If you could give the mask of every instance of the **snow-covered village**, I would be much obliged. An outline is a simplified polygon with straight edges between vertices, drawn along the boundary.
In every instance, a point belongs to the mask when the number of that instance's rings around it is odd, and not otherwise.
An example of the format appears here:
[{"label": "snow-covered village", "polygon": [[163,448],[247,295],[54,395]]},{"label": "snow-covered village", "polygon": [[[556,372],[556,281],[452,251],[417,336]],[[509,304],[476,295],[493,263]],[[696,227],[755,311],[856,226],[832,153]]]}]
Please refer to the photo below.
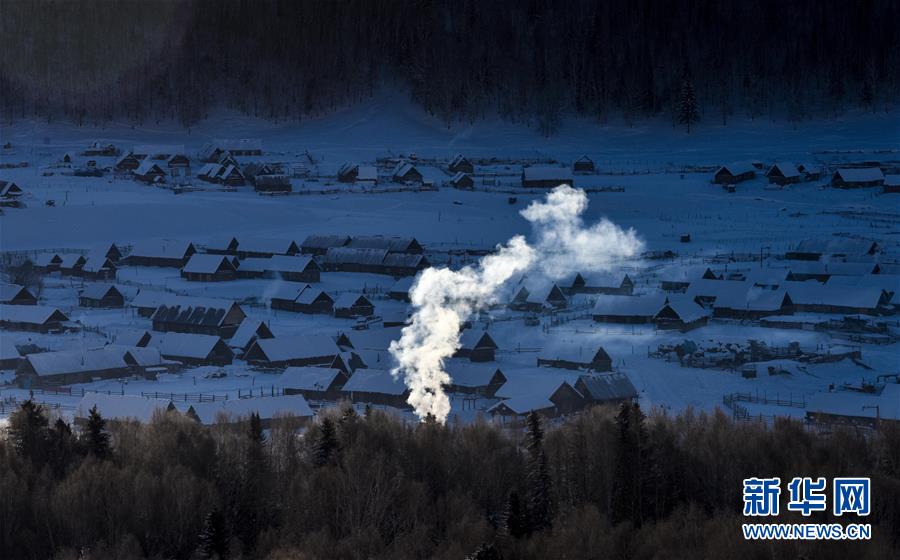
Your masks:
[{"label": "snow-covered village", "polygon": [[[266,115],[233,104],[211,105],[188,126],[172,117],[118,115],[98,121],[17,113],[23,94],[9,68],[0,83],[12,93],[0,136],[0,427],[10,437],[0,452],[0,493],[14,497],[0,509],[0,556],[7,558],[662,558],[683,522],[706,528],[678,546],[678,557],[803,558],[891,558],[897,553],[900,408],[900,120],[887,88],[879,100],[803,117],[720,109],[684,78],[672,95],[671,116],[608,113],[599,119],[563,110],[548,131],[544,121],[493,113],[450,120],[395,82],[302,118]],[[823,475],[870,477],[875,487],[870,541],[766,542],[741,535],[741,479]],[[99,498],[112,476],[138,477],[146,487]],[[78,528],[76,519],[107,508],[113,518],[103,527]],[[178,515],[149,530],[143,517],[169,516]],[[707,498],[691,493],[716,478]]]}]

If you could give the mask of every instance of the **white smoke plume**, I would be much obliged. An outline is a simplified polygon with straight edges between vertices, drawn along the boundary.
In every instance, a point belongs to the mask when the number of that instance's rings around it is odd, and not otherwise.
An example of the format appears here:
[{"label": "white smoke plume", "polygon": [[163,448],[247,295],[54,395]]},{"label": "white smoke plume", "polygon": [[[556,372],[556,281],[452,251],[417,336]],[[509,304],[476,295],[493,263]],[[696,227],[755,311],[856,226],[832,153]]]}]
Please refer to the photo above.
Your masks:
[{"label": "white smoke plume", "polygon": [[445,268],[429,268],[422,272],[410,292],[411,302],[416,310],[409,325],[403,328],[401,340],[392,342],[389,350],[398,363],[393,375],[402,375],[411,392],[408,401],[421,419],[429,415],[444,423],[450,411],[450,401],[442,388],[452,380],[443,367],[444,361],[458,350],[461,324],[475,312],[495,302],[502,288],[512,277],[533,270],[554,279],[575,271],[588,272],[607,270],[619,259],[631,257],[641,250],[642,244],[633,230],[623,230],[606,219],[585,228],[581,216],[589,203],[584,191],[563,185],[548,193],[545,201],[534,202],[520,213],[532,224],[536,240],[530,245],[523,236],[515,236],[493,254],[485,257],[478,264],[455,271]]}]

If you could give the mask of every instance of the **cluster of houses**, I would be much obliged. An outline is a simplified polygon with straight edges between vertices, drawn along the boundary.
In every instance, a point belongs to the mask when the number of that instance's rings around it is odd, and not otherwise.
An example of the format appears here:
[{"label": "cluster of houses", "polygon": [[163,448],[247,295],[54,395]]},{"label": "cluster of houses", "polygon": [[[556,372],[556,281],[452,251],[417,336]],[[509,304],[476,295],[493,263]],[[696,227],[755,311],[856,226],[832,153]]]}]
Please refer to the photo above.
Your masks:
[{"label": "cluster of houses", "polygon": [[[753,179],[765,168],[764,175],[771,184],[786,185],[819,180],[826,174],[824,168],[821,164],[778,162],[766,168],[759,162],[736,162],[721,166],[713,173],[712,183],[720,184],[732,190],[735,184]],[[883,186],[885,193],[900,193],[900,175],[886,175],[876,162],[856,165],[848,165],[834,170],[831,174],[831,186],[838,188],[861,188]]]},{"label": "cluster of houses", "polygon": [[836,238],[803,240],[785,254],[784,259],[770,260],[767,268],[733,272],[715,272],[708,268],[693,279],[662,279],[659,291],[634,296],[603,294],[597,297],[592,314],[596,322],[629,324],[656,324],[659,328],[689,330],[706,324],[712,318],[763,320],[768,317],[804,313],[878,316],[895,314],[900,307],[900,271],[878,263],[878,245],[870,240]]}]

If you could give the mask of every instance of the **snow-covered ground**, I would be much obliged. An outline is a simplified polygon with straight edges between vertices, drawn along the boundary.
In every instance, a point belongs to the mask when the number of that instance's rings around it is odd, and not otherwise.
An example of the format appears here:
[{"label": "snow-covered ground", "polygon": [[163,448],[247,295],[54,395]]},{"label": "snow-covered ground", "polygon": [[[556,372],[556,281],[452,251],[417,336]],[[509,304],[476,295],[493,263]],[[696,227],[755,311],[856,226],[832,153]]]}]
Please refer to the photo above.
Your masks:
[{"label": "snow-covered ground", "polygon": [[[586,153],[596,162],[598,174],[576,176],[576,186],[608,191],[591,193],[586,222],[606,216],[621,226],[634,228],[651,251],[672,250],[679,255],[675,260],[622,263],[642,291],[649,291],[663,272],[700,267],[715,254],[778,254],[804,238],[844,235],[879,240],[888,261],[900,257],[900,196],[882,194],[880,189],[839,190],[826,187],[827,178],[776,190],[763,177],[739,184],[734,194],[710,184],[709,167],[737,160],[808,162],[831,166],[854,161],[900,161],[900,118],[894,114],[854,114],[836,120],[796,123],[732,120],[726,127],[706,122],[690,135],[658,120],[635,125],[568,119],[557,137],[546,139],[524,125],[490,119],[449,128],[400,99],[380,97],[322,118],[300,122],[272,123],[223,112],[187,132],[170,123],[79,128],[65,123],[19,122],[2,130],[2,142],[13,146],[0,154],[0,163],[29,162],[28,168],[0,169],[0,179],[13,180],[27,190],[24,209],[7,208],[0,218],[0,252],[86,248],[109,242],[127,244],[153,238],[183,239],[201,244],[226,236],[280,237],[301,241],[309,234],[373,234],[414,236],[428,249],[494,245],[529,230],[518,211],[545,191],[516,195],[517,203],[510,204],[508,191],[525,161],[553,160],[567,164]],[[744,342],[753,339],[784,347],[793,340],[810,349],[835,343],[828,333],[766,328],[719,321],[685,334],[657,331],[652,328],[599,324],[584,318],[545,328],[523,326],[521,321],[497,321],[490,330],[500,345],[497,364],[508,374],[535,366],[536,351],[565,345],[607,350],[616,368],[628,374],[646,405],[676,411],[691,407],[709,410],[722,404],[723,395],[736,392],[807,396],[832,384],[853,383],[900,370],[899,345],[862,345],[862,366],[850,361],[807,367],[800,373],[744,379],[739,372],[685,367],[647,355],[658,346],[688,339]],[[266,160],[305,167],[315,179],[294,179],[294,191],[340,186],[328,177],[345,161],[367,162],[416,154],[424,171],[439,182],[447,177],[436,162],[462,152],[484,172],[499,176],[500,185],[468,192],[445,188],[424,192],[306,194],[276,197],[258,196],[250,188],[178,194],[125,179],[73,177],[52,166],[66,152],[78,153],[96,138],[128,148],[142,144],[182,144],[191,157],[212,138],[262,138]],[[50,349],[68,349],[101,344],[120,328],[150,329],[150,322],[127,310],[86,310],[76,306],[80,279],[48,278],[41,302],[61,309],[91,329],[67,337],[0,330],[1,337]],[[244,300],[264,297],[275,281],[248,280],[220,283],[186,282],[176,270],[123,267],[117,281],[129,290],[152,288],[190,295]],[[91,386],[103,390],[228,393],[271,384],[273,375],[254,373],[237,361],[222,379],[209,379],[195,369],[156,381],[98,381]],[[294,314],[248,304],[248,316],[266,321],[277,335],[350,332],[352,320]],[[329,291],[382,290],[394,283],[388,276],[326,272],[318,286]],[[403,305],[375,295],[378,314],[402,311]],[[763,268],[769,264],[762,259],[720,267]],[[466,419],[476,413],[454,400],[454,412]],[[72,405],[66,398],[43,394],[39,400]],[[24,394],[6,385],[0,388],[0,396]],[[93,158],[102,166],[113,164],[111,158]],[[683,234],[691,234],[690,244],[678,241]]]}]

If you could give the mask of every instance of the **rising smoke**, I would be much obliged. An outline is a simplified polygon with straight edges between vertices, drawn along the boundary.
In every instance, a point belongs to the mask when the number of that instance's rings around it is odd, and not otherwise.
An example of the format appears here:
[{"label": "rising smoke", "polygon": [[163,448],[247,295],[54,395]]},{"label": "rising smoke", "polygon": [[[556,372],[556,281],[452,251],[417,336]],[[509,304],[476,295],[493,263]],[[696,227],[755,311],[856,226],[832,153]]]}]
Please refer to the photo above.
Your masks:
[{"label": "rising smoke", "polygon": [[544,201],[536,201],[521,212],[534,228],[535,240],[531,245],[523,236],[515,236],[493,254],[485,257],[478,264],[455,271],[445,268],[430,268],[423,271],[410,292],[411,302],[416,310],[409,325],[404,328],[400,340],[392,342],[389,350],[399,364],[392,372],[403,377],[410,390],[409,402],[420,419],[430,415],[444,423],[450,411],[450,401],[442,388],[452,380],[443,367],[445,360],[453,355],[459,347],[460,328],[463,322],[475,312],[495,302],[504,285],[514,276],[533,271],[554,280],[574,271],[589,272],[608,270],[618,259],[632,257],[643,246],[633,230],[623,230],[606,219],[585,228],[581,216],[589,203],[584,191],[562,185],[550,192]]}]

